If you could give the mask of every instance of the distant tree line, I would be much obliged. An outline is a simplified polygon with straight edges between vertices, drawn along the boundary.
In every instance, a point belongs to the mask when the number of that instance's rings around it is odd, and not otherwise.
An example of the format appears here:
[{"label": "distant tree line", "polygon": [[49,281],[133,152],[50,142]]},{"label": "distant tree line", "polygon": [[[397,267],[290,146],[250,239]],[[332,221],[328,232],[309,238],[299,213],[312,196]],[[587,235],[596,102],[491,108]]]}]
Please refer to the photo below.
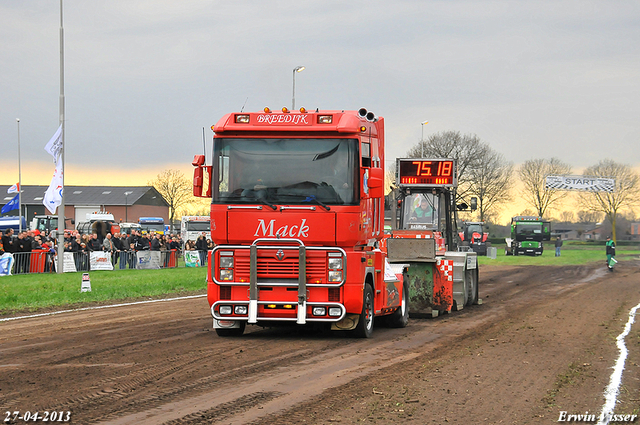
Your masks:
[{"label": "distant tree line", "polygon": [[[463,135],[456,131],[446,131],[431,135],[408,150],[407,157],[452,158],[457,160],[459,170],[457,200],[468,204],[468,199],[473,196],[478,199],[478,216],[481,221],[494,221],[505,204],[513,200],[514,176],[515,173],[524,187],[520,193],[514,194],[526,202],[532,209],[529,214],[548,218],[550,210],[570,195],[568,191],[546,187],[546,177],[550,175],[570,175],[573,167],[557,158],[543,158],[527,160],[517,168],[475,135]],[[583,175],[592,177],[615,178],[615,192],[578,192],[576,196],[581,210],[575,213],[571,211],[563,211],[560,215],[560,219],[565,221],[598,222],[604,217],[611,223],[613,239],[616,240],[616,221],[623,210],[630,211],[633,217],[633,207],[637,205],[640,192],[640,177],[629,165],[621,164],[609,159],[603,159],[596,164],[585,169]]]}]

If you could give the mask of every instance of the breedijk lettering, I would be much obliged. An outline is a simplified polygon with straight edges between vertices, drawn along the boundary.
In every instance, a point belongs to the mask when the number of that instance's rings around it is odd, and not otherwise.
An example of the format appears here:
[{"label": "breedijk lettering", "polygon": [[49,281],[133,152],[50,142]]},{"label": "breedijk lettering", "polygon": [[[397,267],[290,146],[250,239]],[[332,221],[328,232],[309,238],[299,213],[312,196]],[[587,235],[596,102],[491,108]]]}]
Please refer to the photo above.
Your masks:
[{"label": "breedijk lettering", "polygon": [[303,218],[300,225],[284,225],[277,228],[274,233],[275,225],[276,227],[275,219],[270,220],[266,225],[264,219],[259,219],[257,228],[254,234],[255,237],[302,237],[307,238],[310,228],[305,224],[307,220]]},{"label": "breedijk lettering", "polygon": [[305,125],[309,125],[308,115],[300,114],[261,114],[257,116],[257,122],[265,124],[282,124]]}]

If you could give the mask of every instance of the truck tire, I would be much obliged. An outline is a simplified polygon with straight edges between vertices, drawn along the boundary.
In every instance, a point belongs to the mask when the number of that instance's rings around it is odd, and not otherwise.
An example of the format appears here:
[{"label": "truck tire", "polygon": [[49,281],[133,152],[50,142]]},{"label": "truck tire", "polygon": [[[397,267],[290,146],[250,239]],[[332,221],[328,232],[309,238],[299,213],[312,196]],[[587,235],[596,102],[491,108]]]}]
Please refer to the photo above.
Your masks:
[{"label": "truck tire", "polygon": [[372,288],[369,284],[365,284],[363,295],[363,305],[359,320],[357,327],[353,331],[355,337],[362,338],[370,338],[373,332],[374,312],[374,297]]},{"label": "truck tire", "polygon": [[246,322],[242,321],[239,328],[216,328],[215,330],[218,336],[223,337],[238,337],[243,335],[246,326]]},{"label": "truck tire", "polygon": [[401,306],[393,313],[389,316],[387,322],[390,327],[399,328],[403,328],[407,326],[409,319],[409,298],[408,281],[406,277],[403,281],[402,293],[401,300]]}]

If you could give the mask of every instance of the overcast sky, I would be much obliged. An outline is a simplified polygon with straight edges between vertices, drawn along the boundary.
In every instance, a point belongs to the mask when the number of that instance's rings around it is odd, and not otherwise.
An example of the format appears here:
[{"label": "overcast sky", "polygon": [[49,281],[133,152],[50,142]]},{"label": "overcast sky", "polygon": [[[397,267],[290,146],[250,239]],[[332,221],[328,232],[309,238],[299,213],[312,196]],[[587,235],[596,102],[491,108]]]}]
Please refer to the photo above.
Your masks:
[{"label": "overcast sky", "polygon": [[[640,162],[640,1],[458,1],[392,0],[342,1],[64,0],[66,127],[66,180],[74,184],[93,183],[143,184],[163,169],[179,167],[188,171],[194,154],[202,153],[202,128],[206,128],[208,158],[211,150],[211,125],[225,114],[242,109],[250,111],[291,106],[293,67],[303,65],[307,68],[296,76],[296,106],[311,109],[357,109],[363,106],[386,119],[387,165],[425,136],[450,129],[476,135],[517,165],[531,158],[558,157],[573,166],[576,173],[606,157],[636,167]],[[49,184],[54,166],[43,147],[58,127],[60,10],[58,0],[0,0],[0,183],[13,184],[17,179],[17,119],[19,117],[23,183]]]}]

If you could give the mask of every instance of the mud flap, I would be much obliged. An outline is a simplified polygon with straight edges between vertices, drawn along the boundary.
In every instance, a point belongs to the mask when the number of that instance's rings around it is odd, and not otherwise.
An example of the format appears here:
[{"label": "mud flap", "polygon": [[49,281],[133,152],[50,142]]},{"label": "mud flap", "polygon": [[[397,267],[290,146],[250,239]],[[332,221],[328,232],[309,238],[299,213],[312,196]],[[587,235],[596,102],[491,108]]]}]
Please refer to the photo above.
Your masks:
[{"label": "mud flap", "polygon": [[353,330],[358,326],[359,320],[360,315],[356,314],[347,314],[343,319],[337,322],[332,323],[331,330],[335,331],[337,330],[344,331],[348,331]]},{"label": "mud flap", "polygon": [[239,329],[241,326],[240,321],[222,320],[224,321],[214,319],[213,322],[213,328],[216,329]]}]

